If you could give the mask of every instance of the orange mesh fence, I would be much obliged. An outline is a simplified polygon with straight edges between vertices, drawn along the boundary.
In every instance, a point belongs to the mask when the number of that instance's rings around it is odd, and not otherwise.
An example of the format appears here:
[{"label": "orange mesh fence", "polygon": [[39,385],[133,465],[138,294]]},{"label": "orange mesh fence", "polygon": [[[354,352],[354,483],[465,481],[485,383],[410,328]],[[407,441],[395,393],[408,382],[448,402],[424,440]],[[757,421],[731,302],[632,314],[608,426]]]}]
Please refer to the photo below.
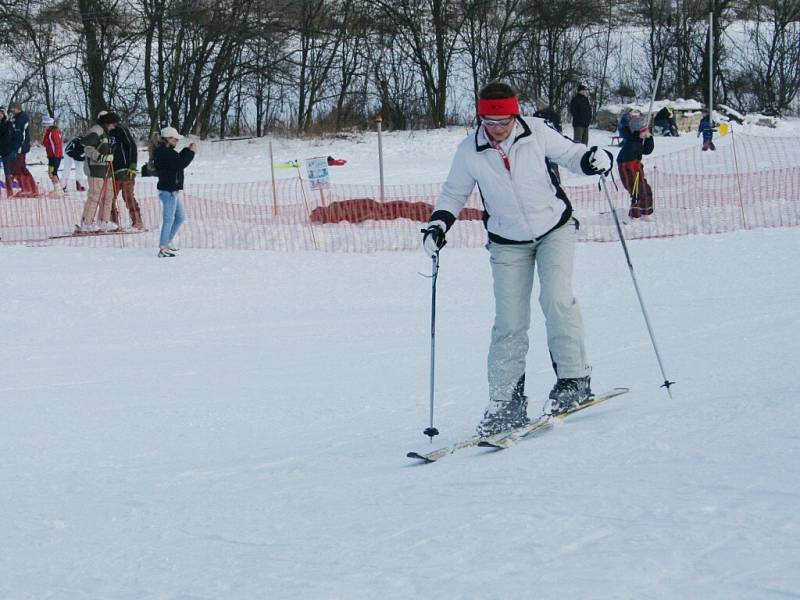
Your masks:
[{"label": "orange mesh fence", "polygon": [[[257,249],[287,251],[308,250],[361,252],[418,248],[421,224],[428,220],[441,184],[415,184],[385,187],[382,199],[379,186],[333,184],[324,191],[310,189],[307,181],[292,178],[254,183],[187,184],[183,197],[188,219],[175,240],[183,248]],[[645,174],[653,189],[655,214],[645,219],[628,219],[629,196],[625,190],[609,184],[615,206],[629,239],[720,233],[742,229],[797,226],[800,222],[800,159],[791,153],[795,139],[738,135],[733,145],[728,138],[713,152],[701,152],[698,148],[645,159]],[[148,232],[132,234],[110,234],[69,237],[81,215],[86,193],[57,196],[49,194],[30,198],[0,196],[0,244],[13,244],[133,247],[157,247],[162,209],[154,179],[139,179],[135,189]],[[614,241],[618,235],[605,198],[596,184],[564,185],[580,223],[579,236],[582,241]],[[474,192],[447,239],[450,247],[479,247],[486,241],[480,196]],[[122,199],[117,200],[124,226],[130,224]],[[38,181],[41,190],[52,189],[51,182]]]}]

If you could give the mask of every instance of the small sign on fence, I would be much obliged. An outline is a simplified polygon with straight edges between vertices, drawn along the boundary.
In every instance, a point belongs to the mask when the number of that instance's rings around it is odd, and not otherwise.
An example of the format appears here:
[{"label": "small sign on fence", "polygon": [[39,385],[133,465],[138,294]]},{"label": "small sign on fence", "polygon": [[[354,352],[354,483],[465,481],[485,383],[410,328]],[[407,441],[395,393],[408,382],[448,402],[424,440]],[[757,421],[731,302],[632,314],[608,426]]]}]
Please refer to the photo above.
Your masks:
[{"label": "small sign on fence", "polygon": [[328,189],[330,185],[330,178],[328,168],[328,161],[327,157],[315,157],[306,159],[306,169],[311,189]]}]

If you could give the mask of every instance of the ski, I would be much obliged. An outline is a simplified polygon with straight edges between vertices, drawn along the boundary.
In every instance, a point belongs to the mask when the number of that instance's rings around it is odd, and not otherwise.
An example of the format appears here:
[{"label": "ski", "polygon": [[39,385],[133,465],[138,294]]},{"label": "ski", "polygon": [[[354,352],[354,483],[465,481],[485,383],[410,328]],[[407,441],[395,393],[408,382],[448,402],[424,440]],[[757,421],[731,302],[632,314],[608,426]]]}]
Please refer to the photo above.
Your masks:
[{"label": "ski", "polygon": [[130,235],[143,233],[149,231],[146,229],[142,230],[135,230],[131,231],[125,230],[99,231],[84,232],[74,231],[72,233],[50,236],[46,239],[82,238],[85,237],[94,237],[114,235]]},{"label": "ski", "polygon": [[571,415],[606,401],[617,396],[625,394],[629,392],[631,388],[619,387],[599,395],[595,396],[593,400],[554,417],[563,420]]},{"label": "ski", "polygon": [[593,400],[568,411],[557,415],[543,415],[525,427],[509,431],[480,441],[478,445],[482,447],[492,447],[498,449],[505,449],[538,431],[552,427],[556,420],[563,420],[574,414],[618,396],[629,392],[630,388],[616,388],[595,396]]},{"label": "ski", "polygon": [[484,447],[489,447],[499,449],[504,449],[509,447],[518,441],[535,433],[549,428],[553,426],[554,420],[550,415],[544,414],[533,420],[526,426],[497,434],[484,439],[479,442],[477,446]]},{"label": "ski", "polygon": [[557,419],[562,420],[571,415],[606,401],[612,398],[629,392],[630,388],[615,388],[609,391],[595,396],[593,400],[575,409],[559,415],[544,414],[533,420],[525,426],[486,437],[475,436],[435,450],[427,453],[415,452],[408,452],[407,457],[422,461],[424,463],[432,463],[460,450],[472,447],[485,447],[499,449],[505,449],[510,447],[521,440],[552,427]]},{"label": "ski", "polygon": [[431,463],[440,459],[461,449],[477,446],[479,442],[485,438],[475,436],[465,440],[463,440],[449,446],[443,447],[428,453],[408,452],[406,457],[417,459],[422,461],[425,463]]}]

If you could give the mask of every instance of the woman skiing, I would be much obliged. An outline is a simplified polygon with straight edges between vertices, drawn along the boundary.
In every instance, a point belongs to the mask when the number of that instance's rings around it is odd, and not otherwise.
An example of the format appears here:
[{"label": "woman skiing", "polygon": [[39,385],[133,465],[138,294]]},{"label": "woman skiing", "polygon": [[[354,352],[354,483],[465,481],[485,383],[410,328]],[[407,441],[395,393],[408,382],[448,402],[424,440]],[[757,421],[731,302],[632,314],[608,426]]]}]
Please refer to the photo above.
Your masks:
[{"label": "woman skiing", "polygon": [[572,290],[573,261],[578,224],[564,190],[553,177],[549,165],[556,163],[573,171],[590,175],[607,173],[612,167],[612,156],[606,151],[570,141],[541,119],[521,117],[516,92],[506,83],[494,82],[485,86],[479,94],[478,112],[481,122],[475,134],[462,141],[457,150],[448,176],[423,236],[423,248],[433,257],[445,245],[445,235],[477,185],[483,201],[496,304],[495,318],[488,358],[489,403],[476,432],[483,437],[527,424],[527,398],[524,393],[526,357],[529,345],[530,305],[535,268],[541,285],[539,300],[544,314],[549,348],[558,380],[549,395],[552,414],[558,414],[591,400],[590,377],[591,371],[585,349],[581,312]]}]

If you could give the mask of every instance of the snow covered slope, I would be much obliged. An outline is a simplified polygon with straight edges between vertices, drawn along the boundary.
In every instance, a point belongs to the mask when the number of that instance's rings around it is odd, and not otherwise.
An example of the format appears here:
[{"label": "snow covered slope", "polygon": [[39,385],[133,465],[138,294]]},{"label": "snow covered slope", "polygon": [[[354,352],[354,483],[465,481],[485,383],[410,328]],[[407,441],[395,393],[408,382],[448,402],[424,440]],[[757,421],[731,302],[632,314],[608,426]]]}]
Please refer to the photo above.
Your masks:
[{"label": "snow covered slope", "polygon": [[[431,447],[421,433],[427,422],[429,281],[417,275],[430,267],[422,253],[341,254],[190,251],[175,260],[155,260],[149,250],[0,247],[4,278],[0,333],[0,599],[247,599],[704,598],[779,598],[800,596],[800,500],[797,371],[800,332],[799,231],[777,229],[630,243],[631,253],[670,378],[677,380],[672,401],[664,391],[619,244],[580,244],[575,287],[584,311],[596,390],[629,385],[634,391],[507,451],[468,450],[432,465],[416,465],[404,453]],[[471,433],[486,400],[485,360],[493,309],[486,251],[444,249],[439,286],[437,445]],[[538,312],[527,375],[532,406],[543,400],[553,381]]]}]

